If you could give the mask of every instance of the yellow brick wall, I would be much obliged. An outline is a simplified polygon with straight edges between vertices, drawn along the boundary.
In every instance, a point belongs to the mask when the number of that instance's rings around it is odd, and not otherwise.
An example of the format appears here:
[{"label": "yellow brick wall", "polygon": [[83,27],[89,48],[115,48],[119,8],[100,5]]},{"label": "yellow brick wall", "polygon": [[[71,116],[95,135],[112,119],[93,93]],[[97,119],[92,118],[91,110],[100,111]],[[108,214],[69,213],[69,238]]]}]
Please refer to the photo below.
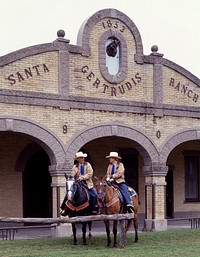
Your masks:
[{"label": "yellow brick wall", "polygon": [[[124,113],[112,112],[74,109],[66,110],[60,110],[57,108],[51,107],[31,106],[16,104],[6,104],[0,103],[0,116],[9,115],[18,117],[27,118],[36,122],[46,127],[56,134],[65,145],[71,138],[73,136],[79,131],[95,124],[98,125],[102,123],[111,122],[117,121],[123,124],[131,126],[135,129],[143,131],[156,145],[158,148],[167,138],[167,137],[183,129],[195,127],[199,126],[199,119],[195,118],[183,117],[174,117],[166,116],[153,118],[153,115],[140,114]],[[67,125],[68,129],[66,134],[63,133],[63,125]],[[157,139],[156,133],[160,129],[161,137]]]},{"label": "yellow brick wall", "polygon": [[[183,128],[192,127],[198,126],[199,120],[197,119],[186,118],[168,117],[159,118],[156,128],[161,130],[161,138],[157,139],[155,135],[156,130],[155,130],[152,116],[131,114],[124,114],[105,112],[86,110],[75,110],[65,111],[50,107],[29,106],[12,104],[13,105],[0,104],[0,115],[9,115],[31,119],[46,127],[56,133],[57,136],[66,144],[76,132],[89,126],[103,122],[110,122],[116,120],[125,124],[130,125],[137,129],[141,129],[147,133],[149,137],[153,139],[158,146],[169,136]],[[0,170],[1,181],[5,181],[1,188],[2,192],[9,192],[0,202],[3,203],[3,210],[5,210],[2,215],[6,215],[6,213],[11,211],[12,205],[8,206],[8,200],[13,187],[18,192],[14,195],[17,196],[19,205],[17,205],[15,215],[21,215],[22,209],[22,193],[21,184],[22,182],[21,173],[14,173],[14,165],[20,152],[26,144],[27,139],[23,142],[16,137],[19,142],[13,150],[12,144],[9,145],[6,140],[4,142],[4,135],[2,132],[1,137],[2,144],[6,144],[6,148],[1,146],[3,159],[7,160],[4,165]],[[106,160],[103,158],[111,151],[117,149],[117,147],[134,147],[134,143],[126,139],[118,140],[113,144],[111,142],[112,138],[100,139],[99,144],[97,139],[93,143],[89,143],[83,147],[91,156],[91,158],[94,162],[95,173],[99,175],[105,172],[107,165]],[[184,184],[183,157],[180,150],[175,149],[170,156],[168,160],[168,164],[173,165],[175,161],[174,181],[175,185],[174,190],[175,202],[175,211],[198,210],[199,206],[196,204],[184,204]],[[139,169],[138,173],[139,177],[139,187],[140,193],[139,197],[141,202],[140,208],[140,212],[144,212],[144,177],[142,169],[143,165],[143,161],[141,156],[139,156]],[[195,150],[199,148],[197,143],[188,144],[181,145],[183,149]],[[62,128],[63,124],[68,124],[68,134],[63,134]],[[64,197],[65,189],[61,189],[61,199]],[[164,192],[158,192],[159,199],[164,200],[161,196]],[[158,205],[157,213],[162,212],[161,208]],[[12,184],[10,178],[14,178]],[[98,148],[94,147],[98,144]],[[16,154],[13,156],[13,151]],[[13,135],[12,132],[9,137]]]},{"label": "yellow brick wall", "polygon": [[152,185],[150,184],[155,183],[155,188],[154,186],[155,192],[154,191],[155,200],[155,218],[157,219],[161,219],[165,218],[165,177],[163,176],[155,176],[153,177],[145,177],[145,181],[147,184],[147,189],[146,187],[147,193],[147,219],[151,219],[153,213],[152,208]]},{"label": "yellow brick wall", "polygon": [[[103,78],[100,72],[99,67],[99,39],[104,31],[102,27],[102,23],[104,20],[97,22],[93,28],[90,35],[89,43],[91,50],[91,55],[88,57],[83,57],[79,55],[75,54],[70,54],[70,94],[83,96],[103,98],[108,98],[128,100],[148,102],[153,102],[153,65],[148,64],[142,65],[137,65],[134,60],[134,54],[136,53],[136,49],[135,42],[133,36],[127,26],[119,20],[115,19],[109,19],[114,25],[114,22],[118,21],[119,27],[123,25],[127,28],[125,30],[122,34],[126,41],[127,45],[128,72],[128,74],[124,81],[120,83],[115,85],[110,83]],[[123,85],[127,82],[131,82],[131,78],[135,78],[137,72],[141,78],[141,81],[135,85],[132,83],[133,86],[131,90],[127,90],[122,95],[118,89],[119,85]],[[111,96],[111,86],[117,87],[117,96]],[[92,85],[98,77],[101,82],[98,88]],[[88,73],[84,73],[81,71],[83,66],[85,66],[86,64],[89,68]],[[96,75],[89,81],[87,77],[91,71]],[[103,83],[109,86],[107,91],[103,94]],[[119,29],[111,28],[114,30],[118,30]]]},{"label": "yellow brick wall", "polygon": [[[39,54],[24,58],[4,66],[0,68],[0,88],[5,89],[25,91],[35,92],[52,93],[59,93],[58,86],[58,52],[49,52],[47,53]],[[32,76],[25,71],[25,69],[29,70],[32,74]],[[10,75],[10,81],[8,78]]]},{"label": "yellow brick wall", "polygon": [[[56,177],[52,177],[52,185],[61,185],[61,184],[64,186],[60,186],[60,201],[59,206],[60,206],[64,198],[66,191],[66,186],[65,188],[66,180],[64,176],[54,176]],[[52,196],[53,200],[52,198],[53,206],[53,217],[57,217],[57,188],[56,186],[53,186],[52,191]]]},{"label": "yellow brick wall", "polygon": [[165,67],[163,67],[163,97],[164,103],[169,104],[173,104],[187,106],[200,106],[200,88],[188,79],[179,73],[169,68]]},{"label": "yellow brick wall", "polygon": [[186,203],[184,202],[185,198],[185,178],[184,159],[183,150],[187,150],[196,151],[194,150],[200,151],[199,141],[192,141],[182,144],[174,149],[169,156],[167,163],[168,165],[172,165],[174,168],[173,174],[174,186],[174,211],[177,212],[200,211],[200,203]]},{"label": "yellow brick wall", "polygon": [[0,216],[19,217],[23,217],[23,202],[22,181],[22,172],[16,172],[15,169],[16,161],[20,153],[31,141],[27,137],[12,133],[0,133],[0,154],[1,158],[0,165],[0,183],[1,181],[0,190]]},{"label": "yellow brick wall", "polygon": [[[64,145],[68,144],[72,137],[80,131],[94,125],[110,122],[116,122],[130,126],[145,133],[158,148],[164,143],[167,138],[181,130],[199,126],[199,119],[195,118],[170,116],[156,117],[146,114],[140,114],[76,109],[62,110],[58,108],[47,106],[33,106],[22,104],[12,104],[0,103],[0,116],[13,116],[19,118],[31,120],[47,128],[54,133]],[[109,18],[113,25],[118,21],[118,28],[112,26],[112,30],[119,31],[119,27],[126,27],[122,34],[126,41],[127,49],[128,72],[124,81],[115,85],[110,83],[103,78],[99,68],[99,40],[103,32],[110,28],[103,29],[102,23],[109,19],[99,20],[92,29],[89,38],[91,53],[89,57],[69,52],[69,74],[70,94],[76,96],[84,96],[89,97],[153,103],[153,64],[137,64],[134,60],[136,49],[135,40],[127,26],[117,19]],[[0,67],[0,89],[7,89],[32,92],[59,94],[59,64],[58,51],[30,56]],[[16,161],[20,153],[31,141],[28,136],[11,133],[0,133],[0,151],[1,155],[0,170],[0,216],[23,216],[23,210],[22,173],[14,171]],[[200,89],[194,83],[174,70],[163,66],[163,99],[165,104],[174,104],[186,106],[199,106],[199,99]],[[184,203],[184,158],[181,150],[200,150],[197,142],[183,144],[173,150],[168,159],[168,165],[174,165],[174,200],[175,212],[199,211],[200,204]],[[94,140],[83,146],[85,151],[89,154],[96,176],[104,175],[108,164],[104,157],[111,151],[117,151],[121,148],[136,148],[134,140],[119,138],[109,137]],[[145,183],[164,183],[164,177],[144,177],[143,170],[144,163],[141,155],[138,156],[138,179],[140,207],[139,212],[145,212]],[[156,186],[156,218],[163,218],[165,201],[165,186]],[[141,81],[121,95],[118,87],[132,80],[138,72]],[[147,209],[149,219],[152,214],[152,195],[151,188],[148,188],[148,204]],[[56,188],[53,188],[53,215],[57,216]],[[65,184],[65,177],[52,177],[52,184]],[[60,188],[60,201],[65,196],[65,186]],[[111,96],[111,87],[117,88],[117,96]],[[97,78],[101,81],[97,89],[93,84]],[[108,85],[108,90],[103,94],[103,84]],[[83,66],[87,66],[88,70],[85,74],[81,71]],[[67,125],[67,134],[63,133],[63,125]],[[88,79],[90,72],[94,72],[94,78]],[[160,139],[155,135],[160,131]],[[31,76],[27,71],[31,72]]]}]

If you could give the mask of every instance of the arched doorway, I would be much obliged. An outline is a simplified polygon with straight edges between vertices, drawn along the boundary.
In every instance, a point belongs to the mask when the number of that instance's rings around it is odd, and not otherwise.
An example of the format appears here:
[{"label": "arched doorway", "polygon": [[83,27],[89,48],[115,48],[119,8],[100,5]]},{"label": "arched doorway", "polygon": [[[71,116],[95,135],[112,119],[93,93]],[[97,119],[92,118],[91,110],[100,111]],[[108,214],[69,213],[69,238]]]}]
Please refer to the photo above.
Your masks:
[{"label": "arched doorway", "polygon": [[158,162],[158,150],[153,142],[143,131],[137,130],[130,126],[115,122],[110,123],[104,123],[97,125],[92,126],[82,130],[75,134],[68,143],[66,147],[66,151],[67,159],[65,164],[67,168],[68,167],[72,166],[73,163],[74,153],[78,151],[82,147],[89,142],[96,139],[104,137],[120,137],[132,140],[135,142],[136,148],[137,150],[143,158],[144,162],[144,166],[152,166],[152,159],[155,163]]},{"label": "arched doorway", "polygon": [[128,175],[133,176],[126,179],[127,183],[138,191],[140,199],[140,214],[141,220],[147,216],[147,205],[146,203],[147,199],[145,195],[145,175],[147,179],[150,177],[155,165],[155,172],[161,173],[157,167],[159,159],[158,150],[154,143],[144,132],[127,125],[116,122],[112,122],[110,123],[104,123],[85,128],[74,135],[68,143],[66,147],[66,157],[67,155],[65,166],[70,174],[70,167],[72,167],[75,153],[82,149],[86,151],[92,161],[94,170],[96,176],[101,176],[105,174],[108,166],[108,160],[104,158],[112,151],[116,151],[127,156],[123,157],[123,161],[129,159],[130,163],[124,165]]},{"label": "arched doorway", "polygon": [[103,176],[106,174],[108,163],[109,165],[108,159],[104,158],[112,151],[117,151],[122,158],[122,162],[125,168],[125,180],[127,181],[128,185],[132,187],[139,193],[139,179],[144,184],[144,178],[142,170],[143,163],[143,159],[137,150],[137,143],[133,140],[121,137],[115,137],[111,136],[109,137],[104,137],[98,138],[89,142],[82,147],[80,151],[86,152],[88,156],[87,155],[86,161],[90,162],[94,170],[94,176]]},{"label": "arched doorway", "polygon": [[168,173],[166,179],[167,184],[166,187],[166,216],[171,218],[172,217],[183,217],[191,215],[195,216],[199,216],[200,198],[200,144],[199,140],[192,140],[190,141],[184,142],[175,147],[170,153],[167,160],[167,164],[169,168]]},{"label": "arched doorway", "polygon": [[26,163],[25,168],[23,172],[23,217],[52,217],[52,200],[51,177],[48,170],[50,163],[49,158],[45,151],[42,149],[33,154]]},{"label": "arched doorway", "polygon": [[162,159],[166,163],[169,168],[166,180],[167,184],[166,189],[167,194],[166,197],[166,217],[175,217],[198,216],[200,207],[200,146],[199,142],[200,136],[200,128],[188,128],[190,129],[185,129],[176,133],[171,136],[166,140],[161,147],[160,155]]},{"label": "arched doorway", "polygon": [[[33,217],[40,216],[51,217],[54,209],[52,205],[56,205],[56,196],[52,197],[51,188],[51,178],[48,170],[51,170],[52,181],[53,180],[52,171],[55,175],[57,172],[57,165],[61,168],[65,158],[65,151],[64,146],[55,133],[44,126],[34,121],[17,117],[6,116],[0,118],[0,151],[1,155],[0,170],[1,183],[0,190],[0,199],[1,205],[0,212],[0,216],[17,217],[28,216]],[[43,203],[44,209],[39,208],[39,202],[45,194],[47,195]],[[35,193],[31,193],[27,190],[31,190],[32,184],[34,185]],[[40,154],[36,154],[36,152],[41,150]],[[43,185],[38,184],[41,180]],[[31,199],[29,204],[27,198]],[[38,181],[36,181],[36,177],[38,177]],[[38,195],[36,190],[40,192]],[[33,174],[36,174],[34,178]],[[42,192],[41,188],[44,188]],[[38,197],[34,196],[37,194]]]}]

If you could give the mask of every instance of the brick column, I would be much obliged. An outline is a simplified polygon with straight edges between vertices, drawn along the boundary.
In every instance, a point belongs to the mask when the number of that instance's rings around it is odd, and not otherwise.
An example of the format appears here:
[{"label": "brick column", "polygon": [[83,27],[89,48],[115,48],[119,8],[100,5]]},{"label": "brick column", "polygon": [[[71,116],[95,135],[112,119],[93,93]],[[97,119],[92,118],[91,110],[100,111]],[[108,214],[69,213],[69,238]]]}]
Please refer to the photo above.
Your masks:
[{"label": "brick column", "polygon": [[64,198],[66,191],[66,181],[65,174],[70,174],[71,170],[72,169],[67,169],[59,168],[58,165],[51,165],[49,168],[50,173],[52,177],[52,184],[51,182],[52,190],[52,194],[53,200],[52,198],[53,208],[53,217],[60,217],[60,206]]},{"label": "brick column", "polygon": [[163,165],[155,165],[152,167],[144,167],[145,183],[145,215],[144,228],[143,230],[147,231],[158,230],[156,231],[162,230],[166,230],[167,228],[167,221],[165,218],[165,202],[166,188],[165,190],[166,185],[165,178],[167,171],[167,167]]},{"label": "brick column", "polygon": [[[53,216],[54,218],[59,217],[60,217],[60,206],[63,200],[66,193],[66,181],[65,174],[69,175],[71,173],[71,169],[70,168],[66,168],[66,165],[56,165],[51,165],[49,168],[50,173],[52,177],[52,184],[51,184],[53,192]],[[51,233],[52,237],[65,237],[69,230],[71,230],[71,224],[67,223],[63,223],[59,225],[51,230]]]}]

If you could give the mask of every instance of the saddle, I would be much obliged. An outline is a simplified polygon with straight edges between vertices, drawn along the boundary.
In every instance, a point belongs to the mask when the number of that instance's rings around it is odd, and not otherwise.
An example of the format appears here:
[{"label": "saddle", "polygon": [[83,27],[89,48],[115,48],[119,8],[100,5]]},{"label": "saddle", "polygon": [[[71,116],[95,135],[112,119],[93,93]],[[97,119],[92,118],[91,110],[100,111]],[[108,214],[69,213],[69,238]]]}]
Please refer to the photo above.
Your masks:
[{"label": "saddle", "polygon": [[136,192],[132,187],[128,186],[128,190],[131,198],[134,198],[132,197],[136,196],[137,193]]},{"label": "saddle", "polygon": [[[124,201],[123,195],[122,194],[119,189],[119,186],[115,183],[114,182],[111,186],[113,189],[117,191],[119,199],[121,204],[120,211],[121,212],[123,207]],[[132,187],[128,186],[126,187],[128,187],[128,191],[131,199],[135,196],[136,196],[136,192]]]},{"label": "saddle", "polygon": [[[129,193],[131,198],[133,198],[136,194],[136,192],[132,187],[128,186],[127,185]],[[117,194],[121,195],[119,188],[119,187],[116,183],[112,183],[112,185],[111,185],[114,189],[119,191],[119,193]],[[123,200],[123,197],[122,198]]]}]

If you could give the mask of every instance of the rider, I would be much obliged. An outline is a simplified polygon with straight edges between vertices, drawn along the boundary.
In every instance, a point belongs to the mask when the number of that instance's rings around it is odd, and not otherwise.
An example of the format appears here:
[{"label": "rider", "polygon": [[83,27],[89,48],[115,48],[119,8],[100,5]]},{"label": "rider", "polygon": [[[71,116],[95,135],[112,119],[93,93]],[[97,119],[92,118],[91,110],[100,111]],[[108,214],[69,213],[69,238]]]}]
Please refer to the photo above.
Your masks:
[{"label": "rider", "polygon": [[126,204],[128,211],[129,212],[133,212],[134,208],[132,201],[129,194],[127,185],[125,181],[124,172],[124,166],[121,162],[121,158],[118,154],[117,152],[110,152],[110,154],[105,158],[109,159],[109,164],[107,170],[107,176],[106,180],[109,182],[110,182],[114,181],[118,186],[121,193],[122,194]]},{"label": "rider", "polygon": [[[87,157],[87,154],[82,152],[77,152],[74,159],[77,163],[73,166],[71,173],[71,176],[75,178],[79,181],[82,181],[86,183],[86,187],[88,191],[90,199],[91,204],[93,209],[93,214],[97,214],[98,210],[97,199],[97,194],[95,188],[94,190],[93,180],[92,182],[93,170],[91,164],[87,162],[85,162],[85,157]],[[61,209],[64,211],[61,211],[61,215],[65,215],[64,209],[65,207],[65,203],[67,199],[66,197],[65,197],[62,204],[61,205]]]}]

